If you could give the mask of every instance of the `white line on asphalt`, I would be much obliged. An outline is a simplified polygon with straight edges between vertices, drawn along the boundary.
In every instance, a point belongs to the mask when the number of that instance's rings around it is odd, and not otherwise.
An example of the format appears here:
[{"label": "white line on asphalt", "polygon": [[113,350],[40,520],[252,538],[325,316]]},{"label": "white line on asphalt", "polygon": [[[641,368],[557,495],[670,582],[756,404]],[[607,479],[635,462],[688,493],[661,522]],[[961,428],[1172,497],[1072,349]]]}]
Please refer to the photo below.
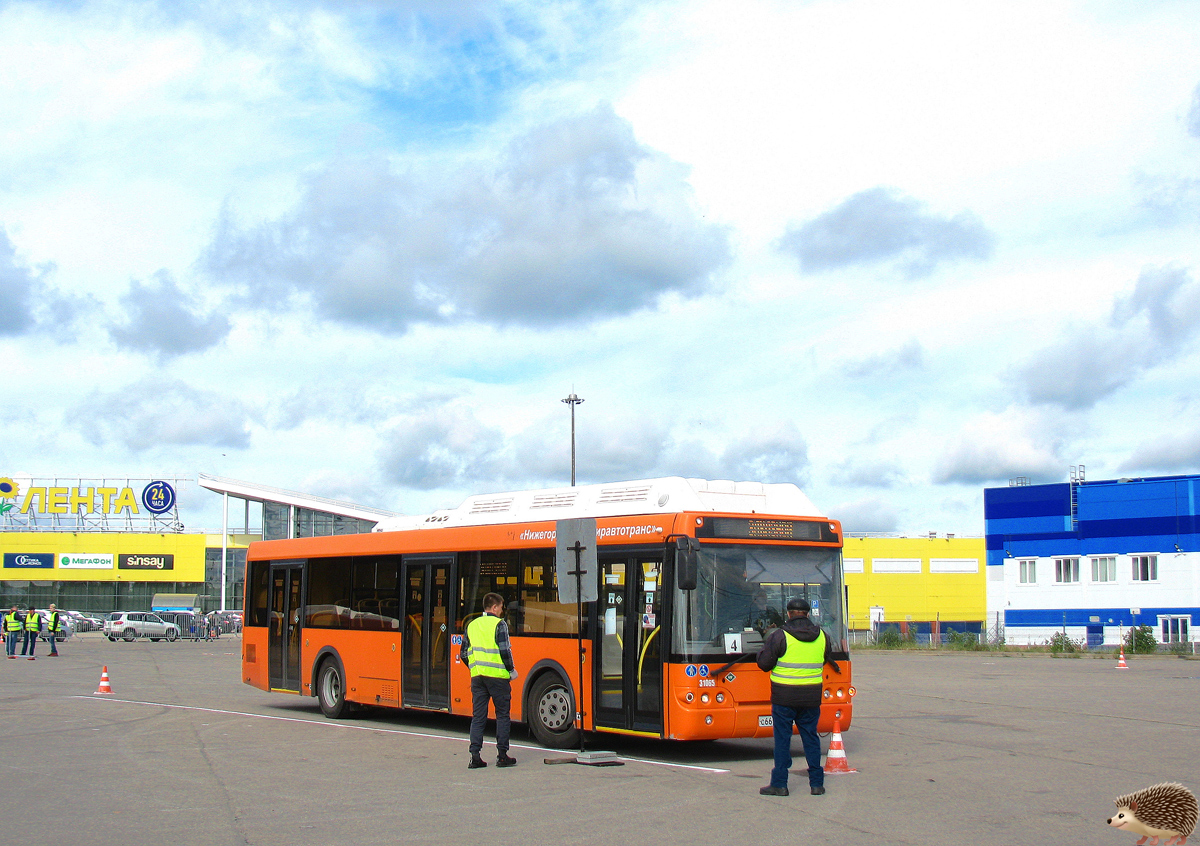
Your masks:
[{"label": "white line on asphalt", "polygon": [[[394,734],[421,738],[450,740],[458,742],[469,742],[469,740],[450,736],[368,726],[346,724],[237,711],[145,701],[114,699],[114,698],[77,695],[69,698],[98,702],[104,702],[159,707],[269,720],[302,723],[317,727],[365,731]],[[730,770],[694,765],[688,765],[648,759],[619,756],[622,760],[650,765],[723,774]],[[560,751],[513,743],[512,748],[543,752],[553,752]]]}]

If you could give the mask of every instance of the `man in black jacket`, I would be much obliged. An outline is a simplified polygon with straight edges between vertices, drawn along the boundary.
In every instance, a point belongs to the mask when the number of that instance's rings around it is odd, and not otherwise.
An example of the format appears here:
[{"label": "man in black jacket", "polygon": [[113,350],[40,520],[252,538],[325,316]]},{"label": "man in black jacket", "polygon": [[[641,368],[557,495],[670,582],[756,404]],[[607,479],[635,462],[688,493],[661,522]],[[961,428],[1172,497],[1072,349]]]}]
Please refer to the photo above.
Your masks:
[{"label": "man in black jacket", "polygon": [[824,771],[821,765],[820,743],[817,731],[823,688],[823,667],[827,664],[840,673],[840,668],[833,659],[829,641],[821,629],[809,619],[810,605],[805,599],[795,598],[786,603],[788,619],[783,626],[770,632],[757,656],[758,667],[771,674],[771,695],[774,742],[774,764],[769,785],[760,789],[762,795],[788,796],[788,772],[792,764],[791,747],[793,724],[798,727],[806,757],[811,795],[824,795]]}]

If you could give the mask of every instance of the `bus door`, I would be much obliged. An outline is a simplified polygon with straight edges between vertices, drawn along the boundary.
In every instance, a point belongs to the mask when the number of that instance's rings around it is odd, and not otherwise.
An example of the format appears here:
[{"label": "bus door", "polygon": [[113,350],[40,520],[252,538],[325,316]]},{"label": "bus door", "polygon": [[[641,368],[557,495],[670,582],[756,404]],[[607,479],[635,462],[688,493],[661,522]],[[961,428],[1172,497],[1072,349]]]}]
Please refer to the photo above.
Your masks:
[{"label": "bus door", "polygon": [[450,573],[453,557],[425,557],[405,556],[403,560],[403,582],[405,590],[401,669],[403,706],[449,710],[450,630],[448,612],[450,604]]},{"label": "bus door", "polygon": [[302,604],[302,586],[303,564],[299,562],[281,562],[271,564],[270,573],[271,584],[268,653],[269,686],[274,689],[300,692],[300,644],[303,609]]},{"label": "bus door", "polygon": [[657,734],[662,732],[662,674],[663,662],[661,624],[661,555],[601,555],[599,559],[602,580],[598,605],[596,680],[597,697],[595,719],[596,726]]}]

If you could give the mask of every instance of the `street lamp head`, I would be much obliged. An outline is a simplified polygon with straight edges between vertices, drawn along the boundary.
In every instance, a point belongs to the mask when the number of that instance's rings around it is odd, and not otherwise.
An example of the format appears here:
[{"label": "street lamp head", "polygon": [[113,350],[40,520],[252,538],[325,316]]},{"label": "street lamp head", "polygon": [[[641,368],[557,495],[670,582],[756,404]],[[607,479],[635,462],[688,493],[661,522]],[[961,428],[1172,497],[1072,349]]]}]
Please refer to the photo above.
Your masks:
[{"label": "street lamp head", "polygon": [[574,487],[576,479],[575,464],[575,406],[585,401],[572,391],[568,397],[561,400],[564,403],[570,405],[571,415],[571,486]]}]

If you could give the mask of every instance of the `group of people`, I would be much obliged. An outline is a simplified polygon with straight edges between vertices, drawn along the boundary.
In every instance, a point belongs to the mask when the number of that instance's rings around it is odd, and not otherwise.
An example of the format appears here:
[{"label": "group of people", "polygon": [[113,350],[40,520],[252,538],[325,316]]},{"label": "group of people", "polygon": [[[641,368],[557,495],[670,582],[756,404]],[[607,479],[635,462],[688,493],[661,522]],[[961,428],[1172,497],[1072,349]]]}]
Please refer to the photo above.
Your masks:
[{"label": "group of people", "polygon": [[3,631],[5,639],[6,655],[8,659],[16,659],[16,648],[18,639],[22,641],[21,656],[31,661],[36,660],[35,652],[38,639],[43,631],[50,633],[49,643],[50,649],[49,657],[58,657],[57,641],[59,635],[66,630],[65,623],[55,605],[50,604],[45,620],[35,608],[30,608],[23,612],[15,604],[3,618]]},{"label": "group of people", "polygon": [[[787,619],[772,625],[756,658],[760,670],[770,673],[774,756],[770,784],[759,789],[763,796],[789,796],[788,777],[793,761],[791,751],[793,725],[798,729],[804,749],[810,793],[818,796],[826,793],[817,726],[821,711],[824,665],[840,673],[828,639],[820,627],[810,619],[811,605],[806,599],[794,597],[786,605]],[[470,734],[470,770],[488,766],[481,755],[489,701],[495,706],[497,767],[512,767],[518,762],[509,756],[511,681],[517,677],[507,626],[503,619],[503,597],[491,592],[483,598],[483,614],[467,624],[459,656],[470,668],[473,710]]]}]

